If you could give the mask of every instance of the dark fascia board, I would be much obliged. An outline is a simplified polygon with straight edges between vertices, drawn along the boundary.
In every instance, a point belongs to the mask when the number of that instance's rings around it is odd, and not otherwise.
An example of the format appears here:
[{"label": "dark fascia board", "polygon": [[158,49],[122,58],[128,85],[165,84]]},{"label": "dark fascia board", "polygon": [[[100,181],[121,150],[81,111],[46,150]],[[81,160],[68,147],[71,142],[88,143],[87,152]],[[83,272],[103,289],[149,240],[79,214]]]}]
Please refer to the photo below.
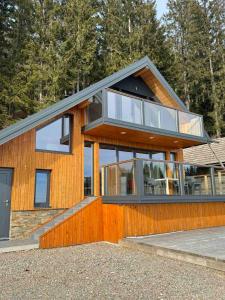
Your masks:
[{"label": "dark fascia board", "polygon": [[30,130],[51,119],[64,112],[81,103],[87,99],[91,97],[103,89],[109,87],[113,85],[117,82],[134,73],[144,68],[149,68],[156,77],[167,90],[171,96],[182,108],[183,110],[188,111],[184,104],[175,93],[167,82],[147,56],[123,69],[88,87],[81,91],[54,104],[49,107],[22,120],[0,131],[0,145],[1,145]]},{"label": "dark fascia board", "polygon": [[221,202],[225,202],[225,195],[193,195],[189,196],[187,195],[164,195],[142,196],[128,195],[126,196],[102,196],[102,200],[104,204],[162,204],[183,203],[200,203]]}]

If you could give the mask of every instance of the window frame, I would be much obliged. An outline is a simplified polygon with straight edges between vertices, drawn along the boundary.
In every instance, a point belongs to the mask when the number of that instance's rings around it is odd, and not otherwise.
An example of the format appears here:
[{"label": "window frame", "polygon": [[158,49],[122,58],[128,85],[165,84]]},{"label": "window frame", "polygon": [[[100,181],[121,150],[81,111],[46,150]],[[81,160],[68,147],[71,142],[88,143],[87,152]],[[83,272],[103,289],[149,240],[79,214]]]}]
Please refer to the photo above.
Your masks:
[{"label": "window frame", "polygon": [[[35,129],[35,152],[44,152],[49,153],[60,154],[71,155],[73,147],[72,148],[73,140],[73,114],[69,114],[69,113],[60,116],[41,126]],[[61,119],[62,119],[61,134],[60,142],[62,139],[62,138],[66,138],[68,136],[69,136],[69,150],[68,152],[64,151],[49,150],[45,149],[41,149],[37,148],[37,132],[47,126],[58,120]],[[63,137],[64,123],[64,118],[69,116],[70,121],[69,119],[70,132],[66,137]]]},{"label": "window frame", "polygon": [[[51,170],[45,169],[36,169],[35,172],[35,181],[34,198],[34,208],[50,208],[50,184]],[[36,198],[37,182],[37,173],[43,173],[47,174],[47,187],[46,202],[44,203],[36,203]]]}]

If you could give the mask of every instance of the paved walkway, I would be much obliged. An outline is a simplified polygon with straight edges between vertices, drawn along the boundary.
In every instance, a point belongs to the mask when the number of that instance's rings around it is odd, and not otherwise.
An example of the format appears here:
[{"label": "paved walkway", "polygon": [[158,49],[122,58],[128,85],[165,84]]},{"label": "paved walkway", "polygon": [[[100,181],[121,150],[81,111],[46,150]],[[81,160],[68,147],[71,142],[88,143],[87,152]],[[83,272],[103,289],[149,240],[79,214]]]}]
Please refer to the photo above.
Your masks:
[{"label": "paved walkway", "polygon": [[180,260],[187,261],[192,263],[206,266],[225,271],[225,227],[215,227],[213,228],[201,229],[163,234],[151,235],[142,237],[128,238],[123,241],[124,245],[135,247],[135,246],[145,251],[149,251],[158,255],[163,256],[174,258]]},{"label": "paved walkway", "polygon": [[28,239],[23,239],[25,240],[14,240],[0,241],[0,253],[13,252],[17,251],[30,250],[34,249],[39,248],[39,245],[37,241],[32,240]]}]

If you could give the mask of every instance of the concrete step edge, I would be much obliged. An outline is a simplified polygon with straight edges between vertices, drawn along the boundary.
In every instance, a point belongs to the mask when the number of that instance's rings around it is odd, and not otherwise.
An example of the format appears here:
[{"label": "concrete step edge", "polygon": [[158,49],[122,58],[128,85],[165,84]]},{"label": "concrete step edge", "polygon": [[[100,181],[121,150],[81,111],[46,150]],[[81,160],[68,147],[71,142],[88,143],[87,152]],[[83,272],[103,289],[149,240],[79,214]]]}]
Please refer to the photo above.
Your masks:
[{"label": "concrete step edge", "polygon": [[213,269],[218,270],[225,272],[225,260],[215,259],[211,257],[199,255],[194,253],[182,251],[183,250],[177,250],[169,248],[158,246],[147,244],[140,242],[133,241],[125,238],[125,239],[119,241],[119,245],[123,246],[123,247],[141,251],[150,254],[168,258],[185,262]]}]

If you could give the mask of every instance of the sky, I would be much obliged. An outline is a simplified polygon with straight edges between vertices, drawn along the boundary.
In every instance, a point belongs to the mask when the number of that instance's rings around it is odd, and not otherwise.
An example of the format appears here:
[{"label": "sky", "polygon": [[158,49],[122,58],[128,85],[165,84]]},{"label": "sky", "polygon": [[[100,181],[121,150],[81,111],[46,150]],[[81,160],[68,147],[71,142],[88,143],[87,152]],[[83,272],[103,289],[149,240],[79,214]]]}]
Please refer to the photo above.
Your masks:
[{"label": "sky", "polygon": [[167,0],[156,0],[157,10],[157,17],[159,18],[163,17],[162,16],[166,11]]}]

